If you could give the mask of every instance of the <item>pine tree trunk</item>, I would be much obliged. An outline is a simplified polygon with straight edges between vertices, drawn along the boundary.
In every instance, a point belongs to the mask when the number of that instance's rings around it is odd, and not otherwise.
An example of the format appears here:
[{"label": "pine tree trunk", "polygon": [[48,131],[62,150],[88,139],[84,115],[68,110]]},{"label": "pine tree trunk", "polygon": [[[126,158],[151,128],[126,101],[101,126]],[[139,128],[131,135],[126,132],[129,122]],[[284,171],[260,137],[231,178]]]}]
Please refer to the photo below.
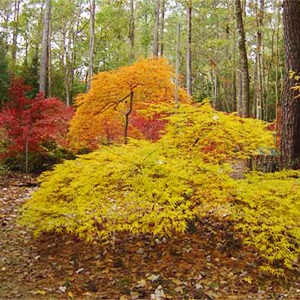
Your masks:
[{"label": "pine tree trunk", "polygon": [[49,41],[48,43],[50,25],[51,11],[51,0],[46,0],[44,14],[43,30],[42,45],[42,49],[40,65],[39,87],[39,91],[45,93],[46,89],[46,78],[47,74],[48,58],[48,47]]},{"label": "pine tree trunk", "polygon": [[128,36],[130,43],[130,60],[132,63],[135,59],[135,22],[134,4],[134,0],[130,0],[130,12],[129,27],[129,31]]},{"label": "pine tree trunk", "polygon": [[192,96],[192,48],[191,50],[192,46],[192,0],[189,0],[187,8],[187,54],[187,73],[186,77],[187,83],[187,91],[188,95]]},{"label": "pine tree trunk", "polygon": [[90,0],[90,31],[89,50],[89,66],[88,70],[87,87],[87,91],[90,89],[93,72],[93,65],[94,47],[94,43],[95,37],[94,39],[95,29],[95,0]]},{"label": "pine tree trunk", "polygon": [[159,19],[160,13],[159,15],[160,9],[160,0],[156,0],[155,15],[154,21],[153,36],[153,57],[158,57],[159,49],[159,42],[158,44],[159,38]]},{"label": "pine tree trunk", "polygon": [[48,70],[48,97],[52,97],[52,75],[51,77],[52,71],[52,67],[51,63],[52,63],[51,57],[52,53],[51,44],[51,20],[49,20],[49,24],[48,39],[48,46],[47,50],[48,64],[47,66]]},{"label": "pine tree trunk", "polygon": [[264,8],[265,5],[264,0],[259,0],[259,6],[258,8],[258,3],[256,3],[256,18],[257,32],[257,36],[256,40],[257,40],[256,46],[255,77],[255,96],[256,118],[258,119],[262,119],[263,92],[263,56],[262,49],[263,34]]},{"label": "pine tree trunk", "polygon": [[177,24],[177,34],[176,51],[176,67],[175,65],[176,72],[175,77],[176,75],[175,82],[175,107],[178,108],[179,108],[179,74],[180,56],[180,24]]},{"label": "pine tree trunk", "polygon": [[237,106],[238,114],[243,117],[249,117],[249,113],[250,107],[249,103],[250,95],[249,76],[248,61],[246,48],[244,27],[243,20],[243,15],[242,8],[240,0],[235,0],[235,11],[237,26],[238,52],[239,50],[239,67],[238,71],[237,78],[239,78],[238,87],[238,93]]},{"label": "pine tree trunk", "polygon": [[161,10],[160,27],[160,57],[163,57],[164,51],[164,38],[165,20],[165,0],[161,0]]},{"label": "pine tree trunk", "polygon": [[283,22],[284,32],[285,54],[286,77],[284,84],[284,89],[282,99],[282,107],[281,138],[281,152],[283,161],[285,162],[288,168],[296,169],[300,169],[300,102],[299,98],[294,98],[300,93],[290,89],[296,84],[295,79],[290,77],[288,73],[292,71],[299,75],[300,69],[300,4],[298,0],[283,0]]},{"label": "pine tree trunk", "polygon": [[[279,75],[280,75],[279,69],[280,53],[279,44],[280,38],[279,38],[281,30],[280,29],[281,17],[280,6],[278,2],[276,2],[280,0],[277,0],[274,5],[274,11],[277,11],[276,25],[276,29],[275,48],[276,55],[275,64],[275,115],[276,125],[275,130],[276,134],[277,135],[279,131],[280,130],[278,122],[279,120],[279,107],[280,95],[282,95],[280,84],[280,79]],[[277,144],[277,136],[276,136],[276,146]]]},{"label": "pine tree trunk", "polygon": [[19,31],[19,18],[20,4],[20,0],[15,0],[14,5],[14,18],[13,33],[11,51],[12,58],[11,63],[11,68],[14,73],[15,69],[16,61],[17,49],[17,43]]}]

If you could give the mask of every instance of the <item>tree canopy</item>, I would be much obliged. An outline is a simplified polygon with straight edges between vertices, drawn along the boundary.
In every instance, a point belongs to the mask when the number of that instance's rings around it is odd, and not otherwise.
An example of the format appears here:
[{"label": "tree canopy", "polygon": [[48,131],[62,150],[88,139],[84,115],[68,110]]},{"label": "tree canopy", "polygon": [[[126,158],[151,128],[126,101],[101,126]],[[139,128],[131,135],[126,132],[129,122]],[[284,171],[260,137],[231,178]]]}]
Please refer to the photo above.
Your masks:
[{"label": "tree canopy", "polygon": [[[163,113],[155,110],[156,105],[163,104],[165,109],[173,107],[175,104],[174,100],[175,86],[172,80],[174,77],[173,69],[166,59],[142,59],[129,66],[120,68],[112,71],[102,72],[94,76],[92,82],[90,90],[87,93],[79,95],[76,101],[77,110],[71,123],[70,132],[70,139],[75,147],[88,147],[95,148],[98,144],[113,141],[127,141],[128,137],[137,138],[146,138],[152,140],[156,140],[159,135],[159,129],[163,129],[164,125],[163,117]],[[180,102],[185,103],[191,102],[184,90],[180,88]]]}]

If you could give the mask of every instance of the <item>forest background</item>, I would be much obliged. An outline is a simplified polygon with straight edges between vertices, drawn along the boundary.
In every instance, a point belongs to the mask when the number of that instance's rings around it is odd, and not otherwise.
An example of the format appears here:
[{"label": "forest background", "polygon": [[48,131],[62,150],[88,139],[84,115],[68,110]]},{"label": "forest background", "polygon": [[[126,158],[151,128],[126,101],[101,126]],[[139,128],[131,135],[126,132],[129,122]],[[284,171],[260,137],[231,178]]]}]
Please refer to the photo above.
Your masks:
[{"label": "forest background", "polygon": [[[141,57],[164,56],[174,67],[176,62],[177,24],[180,24],[179,73],[183,75],[181,85],[187,87],[197,102],[210,97],[214,108],[230,112],[237,110],[238,85],[242,78],[239,65],[240,61],[238,44],[239,34],[235,17],[235,1],[166,1],[110,1],[106,0],[86,1],[52,1],[48,36],[43,41],[43,24],[45,4],[43,1],[21,0],[8,1],[2,0],[0,20],[1,32],[1,96],[1,105],[4,106],[10,75],[22,76],[26,84],[33,86],[32,95],[39,91],[41,51],[43,47],[42,42],[47,42],[47,68],[45,89],[47,96],[56,96],[70,106],[79,92],[85,92],[89,78],[89,68],[93,74],[129,65]],[[275,120],[283,84],[284,68],[284,57],[281,6],[281,1],[253,0],[241,2],[249,70],[250,96],[250,106],[249,115],[271,122]]]}]

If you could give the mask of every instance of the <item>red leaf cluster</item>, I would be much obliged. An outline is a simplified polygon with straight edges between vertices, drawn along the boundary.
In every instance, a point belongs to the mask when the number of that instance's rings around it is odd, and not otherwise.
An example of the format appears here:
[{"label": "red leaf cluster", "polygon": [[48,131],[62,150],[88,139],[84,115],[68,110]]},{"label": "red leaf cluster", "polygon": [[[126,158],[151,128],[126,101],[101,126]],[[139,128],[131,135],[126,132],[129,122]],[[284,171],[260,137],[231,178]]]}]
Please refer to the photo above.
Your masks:
[{"label": "red leaf cluster", "polygon": [[60,146],[66,146],[66,137],[68,129],[68,124],[74,113],[72,108],[66,107],[64,103],[55,98],[50,98],[46,99],[43,93],[39,93],[33,100],[26,96],[26,92],[30,90],[29,86],[25,85],[22,79],[13,78],[9,91],[10,101],[4,106],[0,115],[0,129],[5,132],[6,140],[6,150],[2,157],[7,157],[11,155],[24,152],[26,147],[30,151],[42,151],[41,143],[50,139],[55,141]]},{"label": "red leaf cluster", "polygon": [[131,118],[130,135],[136,138],[139,138],[148,140],[152,141],[156,141],[161,137],[161,133],[163,132],[167,123],[167,120],[163,117],[166,117],[162,114],[157,113],[152,116],[147,116],[139,114],[139,112],[134,111],[132,114]]}]

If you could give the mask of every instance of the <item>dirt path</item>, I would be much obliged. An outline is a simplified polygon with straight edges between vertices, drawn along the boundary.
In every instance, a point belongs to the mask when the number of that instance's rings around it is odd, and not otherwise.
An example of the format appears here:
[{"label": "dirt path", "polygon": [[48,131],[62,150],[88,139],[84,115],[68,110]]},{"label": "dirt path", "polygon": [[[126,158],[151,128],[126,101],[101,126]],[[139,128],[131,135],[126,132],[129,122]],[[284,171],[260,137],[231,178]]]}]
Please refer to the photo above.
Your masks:
[{"label": "dirt path", "polygon": [[0,299],[8,300],[21,299],[183,299],[231,300],[262,299],[286,299],[295,300],[300,299],[300,282],[296,274],[291,275],[286,285],[275,284],[271,278],[262,278],[258,272],[258,259],[256,254],[242,246],[239,240],[234,237],[230,223],[209,219],[205,219],[195,227],[191,233],[165,240],[153,239],[147,236],[136,238],[126,235],[117,237],[115,243],[103,245],[100,243],[86,244],[72,237],[60,236],[47,234],[35,241],[26,230],[17,224],[21,204],[30,197],[30,193],[36,189],[34,178],[21,175],[11,174],[11,176],[0,176],[0,219],[1,223],[0,240]]}]

